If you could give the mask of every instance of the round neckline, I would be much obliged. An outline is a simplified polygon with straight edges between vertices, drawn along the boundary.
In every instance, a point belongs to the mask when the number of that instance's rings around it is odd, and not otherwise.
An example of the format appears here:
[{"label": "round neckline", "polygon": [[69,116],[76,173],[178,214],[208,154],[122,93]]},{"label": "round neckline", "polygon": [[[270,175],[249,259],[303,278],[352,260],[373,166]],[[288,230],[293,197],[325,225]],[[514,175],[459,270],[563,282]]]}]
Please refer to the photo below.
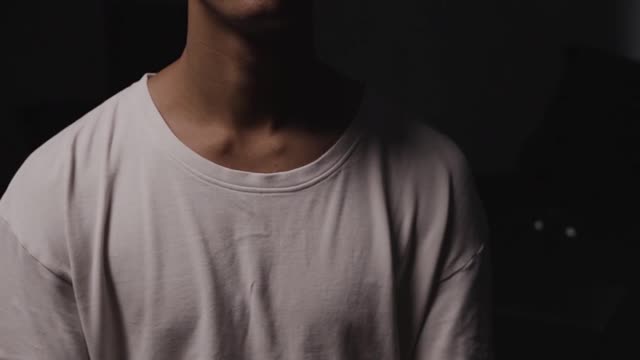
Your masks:
[{"label": "round neckline", "polygon": [[205,158],[184,144],[173,132],[159,111],[150,93],[148,85],[148,79],[157,73],[147,71],[138,82],[138,89],[144,111],[145,128],[149,137],[157,147],[172,159],[178,162],[194,175],[206,182],[238,191],[253,192],[290,192],[299,190],[313,185],[329,176],[342,167],[353,151],[362,135],[364,114],[369,96],[369,88],[366,84],[355,115],[350,123],[335,143],[319,157],[309,163],[290,170],[270,173],[253,172],[229,168]]}]

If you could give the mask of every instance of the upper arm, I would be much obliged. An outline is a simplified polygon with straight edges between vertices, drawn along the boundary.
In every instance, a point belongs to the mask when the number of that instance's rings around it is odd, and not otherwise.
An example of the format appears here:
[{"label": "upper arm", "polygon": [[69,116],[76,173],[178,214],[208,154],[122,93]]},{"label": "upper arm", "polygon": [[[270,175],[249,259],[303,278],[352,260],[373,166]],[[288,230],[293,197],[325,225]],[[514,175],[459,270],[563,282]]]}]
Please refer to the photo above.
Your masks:
[{"label": "upper arm", "polygon": [[490,263],[489,248],[483,247],[466,265],[435,285],[433,300],[426,311],[426,315],[420,329],[415,347],[413,359],[420,360],[438,359],[443,360],[488,360],[493,359],[492,316]]},{"label": "upper arm", "polygon": [[416,251],[412,269],[411,294],[414,311],[415,330],[411,351],[412,359],[429,360],[485,360],[492,359],[492,302],[491,298],[492,284],[489,233],[487,219],[468,160],[455,143],[443,135],[431,137],[437,150],[437,160],[427,170],[437,174],[429,190],[421,193],[420,214],[417,223]]},{"label": "upper arm", "polygon": [[72,284],[58,276],[32,256],[15,235],[7,221],[0,217],[0,290],[0,352],[0,359],[59,360],[88,359],[87,351],[79,318]]}]

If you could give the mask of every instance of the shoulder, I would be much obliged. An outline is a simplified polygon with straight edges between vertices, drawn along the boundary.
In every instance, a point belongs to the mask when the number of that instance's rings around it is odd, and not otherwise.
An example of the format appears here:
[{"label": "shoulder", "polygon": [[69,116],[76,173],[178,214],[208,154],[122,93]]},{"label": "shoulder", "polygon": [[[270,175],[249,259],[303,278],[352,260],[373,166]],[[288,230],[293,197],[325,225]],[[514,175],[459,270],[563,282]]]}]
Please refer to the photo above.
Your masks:
[{"label": "shoulder", "polygon": [[376,90],[371,90],[371,100],[367,116],[368,135],[382,150],[385,157],[396,173],[400,171],[407,176],[423,179],[435,176],[446,177],[466,177],[470,169],[467,157],[457,142],[431,124],[430,119],[420,114],[416,110],[405,107]]},{"label": "shoulder", "polygon": [[76,188],[82,184],[87,190],[91,188],[91,181],[86,180],[94,173],[95,160],[102,150],[109,148],[104,143],[109,136],[112,119],[122,99],[122,91],[108,99],[65,127],[29,153],[11,179],[5,191],[0,198],[0,216],[15,236],[30,253],[53,271],[63,274],[68,266],[66,252],[70,203],[80,196]]},{"label": "shoulder", "polygon": [[5,192],[0,200],[0,215],[8,216],[7,212],[17,209],[16,201],[25,201],[29,199],[40,200],[39,196],[50,198],[65,191],[64,186],[71,179],[82,175],[82,167],[90,166],[91,158],[102,139],[108,136],[108,130],[112,125],[115,112],[122,100],[123,91],[106,100],[57,132],[29,153],[13,176]]},{"label": "shoulder", "polygon": [[0,215],[7,216],[9,211],[14,211],[18,208],[17,201],[25,201],[29,199],[40,200],[39,195],[49,199],[70,190],[66,187],[71,181],[87,176],[91,169],[100,158],[108,157],[114,150],[112,145],[126,129],[120,129],[127,121],[135,107],[131,103],[132,98],[135,94],[135,88],[130,86],[113,95],[71,123],[67,125],[29,153],[13,176],[4,194],[0,199]]},{"label": "shoulder", "polygon": [[431,162],[445,170],[451,174],[458,174],[462,171],[466,171],[469,164],[466,156],[457,142],[447,135],[439,130],[418,119],[415,119],[410,123],[409,128],[413,136],[411,140],[414,151],[419,154],[425,156],[427,161]]}]

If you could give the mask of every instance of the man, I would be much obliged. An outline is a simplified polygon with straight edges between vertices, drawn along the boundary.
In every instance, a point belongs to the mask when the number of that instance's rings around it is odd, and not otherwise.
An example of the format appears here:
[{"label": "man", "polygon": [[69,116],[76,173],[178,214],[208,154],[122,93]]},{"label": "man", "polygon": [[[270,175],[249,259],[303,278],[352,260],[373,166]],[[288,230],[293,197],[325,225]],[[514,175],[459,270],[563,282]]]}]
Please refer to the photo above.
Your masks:
[{"label": "man", "polygon": [[368,86],[338,74],[315,59],[311,50],[311,1],[189,0],[188,35],[182,57],[156,74],[150,72],[79,119],[31,153],[14,176],[0,202],[0,359],[350,359],[415,359],[460,360],[490,358],[489,258],[484,216],[465,157],[452,141],[396,106]]}]

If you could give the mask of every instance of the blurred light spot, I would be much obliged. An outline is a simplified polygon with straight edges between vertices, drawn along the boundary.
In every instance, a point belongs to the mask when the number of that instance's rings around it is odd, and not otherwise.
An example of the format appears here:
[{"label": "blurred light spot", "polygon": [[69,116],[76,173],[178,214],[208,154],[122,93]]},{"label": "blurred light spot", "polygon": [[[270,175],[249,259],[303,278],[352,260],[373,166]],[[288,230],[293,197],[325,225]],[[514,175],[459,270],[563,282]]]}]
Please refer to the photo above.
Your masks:
[{"label": "blurred light spot", "polygon": [[541,220],[536,220],[533,225],[535,230],[537,231],[541,231],[544,230],[544,222]]},{"label": "blurred light spot", "polygon": [[565,228],[565,235],[570,238],[575,238],[577,235],[577,231],[574,227],[570,226],[569,226]]}]

